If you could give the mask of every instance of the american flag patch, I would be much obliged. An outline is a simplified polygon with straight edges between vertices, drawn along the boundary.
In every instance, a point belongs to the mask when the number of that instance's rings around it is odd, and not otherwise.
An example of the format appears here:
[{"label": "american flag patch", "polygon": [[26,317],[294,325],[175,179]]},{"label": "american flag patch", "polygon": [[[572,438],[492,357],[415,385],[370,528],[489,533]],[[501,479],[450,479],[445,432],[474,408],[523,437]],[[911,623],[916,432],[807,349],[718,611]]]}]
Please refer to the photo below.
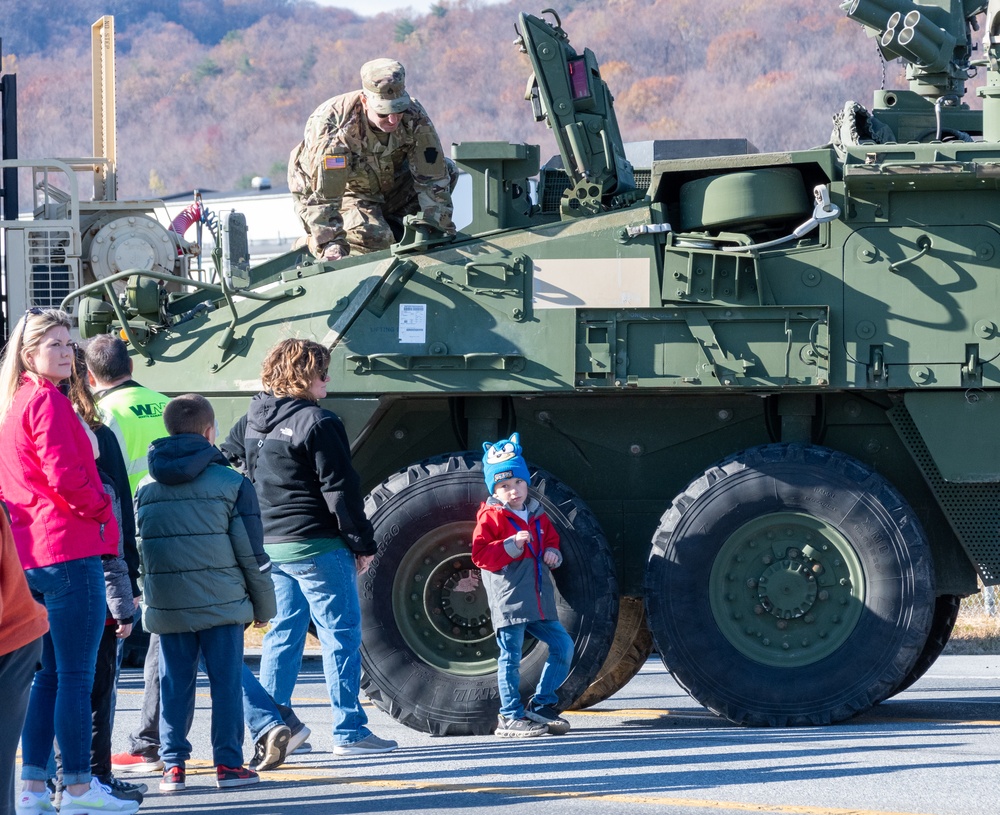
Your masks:
[{"label": "american flag patch", "polygon": [[324,157],[324,169],[328,170],[337,169],[346,169],[346,156],[342,155],[329,155]]}]

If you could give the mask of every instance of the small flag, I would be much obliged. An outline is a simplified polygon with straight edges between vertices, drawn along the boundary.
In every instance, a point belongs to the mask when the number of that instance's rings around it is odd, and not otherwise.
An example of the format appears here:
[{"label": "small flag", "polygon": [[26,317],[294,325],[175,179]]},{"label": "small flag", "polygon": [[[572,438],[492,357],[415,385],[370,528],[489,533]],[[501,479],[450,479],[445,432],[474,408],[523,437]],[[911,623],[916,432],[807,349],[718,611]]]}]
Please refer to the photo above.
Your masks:
[{"label": "small flag", "polygon": [[346,169],[346,156],[342,155],[329,155],[324,157],[324,169],[328,170],[339,169]]}]

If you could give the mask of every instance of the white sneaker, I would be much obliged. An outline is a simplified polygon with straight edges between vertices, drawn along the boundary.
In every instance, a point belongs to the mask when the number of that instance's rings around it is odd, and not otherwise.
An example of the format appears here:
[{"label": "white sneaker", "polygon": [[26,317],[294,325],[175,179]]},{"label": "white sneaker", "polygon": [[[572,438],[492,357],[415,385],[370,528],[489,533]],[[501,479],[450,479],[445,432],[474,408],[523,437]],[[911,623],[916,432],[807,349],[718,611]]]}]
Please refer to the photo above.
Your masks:
[{"label": "white sneaker", "polygon": [[39,813],[55,813],[56,809],[51,803],[48,789],[38,793],[27,791],[21,791],[18,795],[15,808],[16,815],[39,815]]},{"label": "white sneaker", "polygon": [[309,752],[312,748],[302,749],[307,746],[307,740],[311,734],[311,730],[303,724],[298,731],[293,731],[288,743],[287,754]]},{"label": "white sneaker", "polygon": [[133,815],[138,811],[140,804],[136,801],[119,799],[113,796],[110,791],[95,778],[91,780],[89,789],[79,796],[72,796],[67,789],[63,790],[60,815],[99,815],[99,813],[114,813],[118,815]]}]

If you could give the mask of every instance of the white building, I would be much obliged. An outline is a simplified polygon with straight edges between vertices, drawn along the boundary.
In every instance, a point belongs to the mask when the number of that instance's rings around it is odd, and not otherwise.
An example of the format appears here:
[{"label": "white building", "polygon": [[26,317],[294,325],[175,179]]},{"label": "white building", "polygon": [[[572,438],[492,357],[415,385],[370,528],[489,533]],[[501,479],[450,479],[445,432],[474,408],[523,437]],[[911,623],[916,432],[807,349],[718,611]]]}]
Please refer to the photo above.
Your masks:
[{"label": "white building", "polygon": [[[234,210],[246,216],[251,266],[290,251],[296,241],[304,234],[302,226],[293,209],[291,195],[287,186],[272,187],[267,178],[254,178],[254,189],[222,193],[208,190],[200,191],[202,207],[210,212],[219,224],[225,212]],[[460,229],[472,221],[471,177],[462,172],[453,196],[456,226]],[[171,196],[163,199],[171,221],[195,201],[196,190]],[[208,257],[215,244],[209,230],[202,228],[202,238],[197,237],[197,225],[191,225],[183,235],[187,240],[202,242],[202,266],[208,264]]]}]

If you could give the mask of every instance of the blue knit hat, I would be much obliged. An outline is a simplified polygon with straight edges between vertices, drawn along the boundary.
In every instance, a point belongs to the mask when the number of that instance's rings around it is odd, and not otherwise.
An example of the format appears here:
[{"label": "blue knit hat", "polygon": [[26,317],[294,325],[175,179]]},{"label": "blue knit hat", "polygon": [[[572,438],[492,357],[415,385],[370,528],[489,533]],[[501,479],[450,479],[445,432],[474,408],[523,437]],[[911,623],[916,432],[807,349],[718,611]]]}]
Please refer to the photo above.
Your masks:
[{"label": "blue knit hat", "polygon": [[492,495],[496,484],[506,479],[515,478],[520,478],[530,483],[530,474],[526,464],[521,454],[522,450],[519,440],[519,434],[515,432],[510,437],[496,442],[483,444],[484,453],[483,460],[484,475],[486,486]]}]

